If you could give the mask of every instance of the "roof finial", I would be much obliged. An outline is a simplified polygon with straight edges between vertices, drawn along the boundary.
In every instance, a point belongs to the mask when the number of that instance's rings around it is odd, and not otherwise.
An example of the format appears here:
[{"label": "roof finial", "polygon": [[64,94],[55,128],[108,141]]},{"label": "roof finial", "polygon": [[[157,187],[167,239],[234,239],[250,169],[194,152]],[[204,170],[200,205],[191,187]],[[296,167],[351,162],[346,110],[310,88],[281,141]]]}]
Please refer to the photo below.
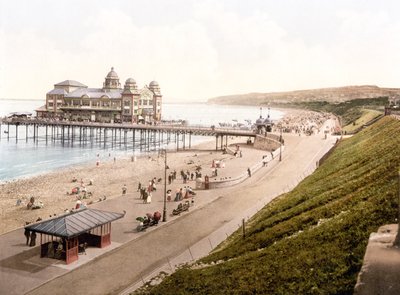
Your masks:
[{"label": "roof finial", "polygon": [[114,67],[111,67],[111,71],[115,70],[114,69]]}]

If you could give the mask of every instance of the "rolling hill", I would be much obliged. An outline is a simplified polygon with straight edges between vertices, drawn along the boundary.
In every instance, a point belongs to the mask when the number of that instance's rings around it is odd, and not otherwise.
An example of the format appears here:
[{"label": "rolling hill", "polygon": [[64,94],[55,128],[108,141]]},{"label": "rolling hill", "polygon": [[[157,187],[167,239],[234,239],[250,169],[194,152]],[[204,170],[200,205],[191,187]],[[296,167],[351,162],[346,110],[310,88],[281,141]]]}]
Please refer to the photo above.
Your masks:
[{"label": "rolling hill", "polygon": [[231,95],[216,97],[209,99],[207,103],[218,104],[241,105],[266,105],[277,106],[299,102],[323,101],[337,103],[360,98],[369,98],[388,97],[400,94],[400,88],[382,88],[372,85],[365,85],[361,86],[350,86],[331,88],[326,88],[306,90],[300,90],[285,92],[259,93],[254,93],[235,95]]}]

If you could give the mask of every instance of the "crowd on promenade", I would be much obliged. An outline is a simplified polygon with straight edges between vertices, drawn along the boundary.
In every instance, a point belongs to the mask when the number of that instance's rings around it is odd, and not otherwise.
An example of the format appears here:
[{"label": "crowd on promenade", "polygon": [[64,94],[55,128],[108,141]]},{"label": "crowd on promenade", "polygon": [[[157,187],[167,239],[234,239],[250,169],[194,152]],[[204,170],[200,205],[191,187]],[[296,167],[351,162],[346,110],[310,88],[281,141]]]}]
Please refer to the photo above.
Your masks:
[{"label": "crowd on promenade", "polygon": [[274,127],[273,131],[278,132],[282,129],[282,132],[289,133],[304,134],[309,135],[317,133],[321,131],[320,129],[324,122],[329,119],[332,115],[328,113],[322,113],[318,112],[301,110],[297,112],[288,114],[281,119]]}]

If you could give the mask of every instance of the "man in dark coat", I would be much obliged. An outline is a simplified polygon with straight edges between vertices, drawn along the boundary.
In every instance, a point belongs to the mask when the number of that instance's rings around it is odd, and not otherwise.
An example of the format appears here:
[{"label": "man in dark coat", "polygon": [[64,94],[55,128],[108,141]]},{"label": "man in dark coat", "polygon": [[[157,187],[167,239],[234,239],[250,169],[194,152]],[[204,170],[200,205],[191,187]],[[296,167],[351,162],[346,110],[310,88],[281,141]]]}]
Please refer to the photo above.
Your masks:
[{"label": "man in dark coat", "polygon": [[[26,238],[26,245],[29,245],[30,232],[29,230],[25,228],[24,234]],[[27,225],[30,223],[28,222],[27,221],[25,225]]]}]

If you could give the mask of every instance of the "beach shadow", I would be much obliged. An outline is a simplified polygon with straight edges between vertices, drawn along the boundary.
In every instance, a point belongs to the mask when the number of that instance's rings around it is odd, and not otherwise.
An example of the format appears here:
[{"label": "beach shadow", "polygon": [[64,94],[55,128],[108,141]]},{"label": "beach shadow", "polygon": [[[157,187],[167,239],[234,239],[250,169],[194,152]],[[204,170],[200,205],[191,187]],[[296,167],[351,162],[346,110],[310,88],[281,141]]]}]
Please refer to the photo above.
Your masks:
[{"label": "beach shadow", "polygon": [[125,234],[130,234],[139,232],[135,229],[131,229],[133,230],[127,231],[122,232]]},{"label": "beach shadow", "polygon": [[0,266],[6,268],[33,273],[41,271],[55,263],[52,261],[50,261],[40,258],[40,247],[36,247],[9,257],[0,261]]},{"label": "beach shadow", "polygon": [[16,247],[26,247],[28,246],[24,243],[17,243],[19,244],[14,244],[11,246]]}]

